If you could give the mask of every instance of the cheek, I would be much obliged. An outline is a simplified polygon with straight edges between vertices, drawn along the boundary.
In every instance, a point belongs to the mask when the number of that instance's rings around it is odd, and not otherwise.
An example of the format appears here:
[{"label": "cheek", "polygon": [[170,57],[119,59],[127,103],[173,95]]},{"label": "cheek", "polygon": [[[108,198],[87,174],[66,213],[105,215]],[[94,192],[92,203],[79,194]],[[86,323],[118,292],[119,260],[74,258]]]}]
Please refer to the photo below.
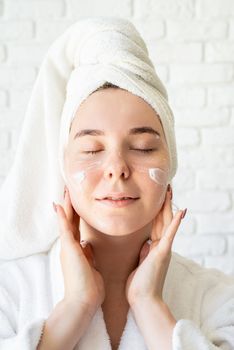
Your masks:
[{"label": "cheek", "polygon": [[84,167],[80,167],[76,164],[67,167],[66,176],[66,184],[69,190],[70,195],[72,204],[76,212],[84,219],[91,213],[90,205],[94,199],[94,195],[95,189],[100,180],[102,173],[100,169],[95,164],[91,164],[85,167],[85,172]]},{"label": "cheek", "polygon": [[138,182],[140,187],[143,192],[143,199],[149,200],[149,205],[152,205],[152,208],[155,208],[155,206],[160,207],[164,200],[169,178],[169,169],[167,166],[163,167],[156,167],[148,168],[140,166],[135,166],[135,172],[138,176]]},{"label": "cheek", "polygon": [[89,193],[97,183],[101,175],[101,169],[98,168],[99,162],[82,162],[78,160],[74,157],[70,157],[69,160],[65,158],[65,170],[66,182],[67,186],[73,194],[73,197],[81,197],[85,194]]},{"label": "cheek", "polygon": [[[66,174],[67,182],[68,187],[74,202],[82,200],[92,199],[96,198],[94,194],[96,190],[100,193],[103,193],[103,191],[98,191],[99,187],[101,189],[106,187],[103,181],[103,169],[98,162],[94,162],[88,166],[84,167],[73,167],[69,169]],[[143,196],[148,198],[153,197],[157,203],[161,204],[164,197],[165,190],[167,186],[168,181],[169,171],[167,167],[163,168],[164,167],[158,168],[160,167],[149,168],[136,164],[134,164],[132,168],[132,173],[131,178],[128,183],[129,188],[134,184],[139,188],[139,192],[143,194]]]},{"label": "cheek", "polygon": [[160,184],[154,181],[146,180],[145,179],[145,183],[144,192],[142,198],[144,209],[143,209],[145,214],[146,214],[149,221],[151,220],[157,215],[161,208],[164,202],[167,189],[167,184],[165,185]]}]

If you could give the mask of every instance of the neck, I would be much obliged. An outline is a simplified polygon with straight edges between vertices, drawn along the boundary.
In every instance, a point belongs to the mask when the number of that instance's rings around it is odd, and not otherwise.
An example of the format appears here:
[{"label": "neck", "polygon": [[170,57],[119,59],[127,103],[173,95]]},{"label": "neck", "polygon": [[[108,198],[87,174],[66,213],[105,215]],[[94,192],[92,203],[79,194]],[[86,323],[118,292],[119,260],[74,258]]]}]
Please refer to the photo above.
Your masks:
[{"label": "neck", "polygon": [[124,236],[108,235],[96,230],[84,221],[82,221],[82,228],[84,224],[84,230],[81,230],[81,239],[87,240],[92,246],[94,253],[95,261],[97,270],[100,272],[105,282],[109,286],[124,285],[129,275],[138,265],[140,251],[142,246],[147,239],[150,238],[150,234],[152,225],[151,223],[137,231]]}]

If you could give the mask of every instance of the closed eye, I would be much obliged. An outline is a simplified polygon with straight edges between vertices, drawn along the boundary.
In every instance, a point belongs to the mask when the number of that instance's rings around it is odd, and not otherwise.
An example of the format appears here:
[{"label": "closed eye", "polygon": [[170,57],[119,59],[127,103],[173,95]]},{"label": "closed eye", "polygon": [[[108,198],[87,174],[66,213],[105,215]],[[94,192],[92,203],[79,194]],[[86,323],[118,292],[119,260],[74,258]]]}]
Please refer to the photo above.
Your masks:
[{"label": "closed eye", "polygon": [[[144,153],[149,153],[154,151],[156,149],[131,149],[137,151]],[[95,154],[99,152],[101,152],[101,150],[97,150],[99,151],[86,151],[83,153],[91,154]]]},{"label": "closed eye", "polygon": [[145,153],[149,153],[154,151],[154,149],[136,149],[134,150],[139,151]]},{"label": "closed eye", "polygon": [[83,153],[91,154],[95,154],[99,152],[102,152],[100,151],[86,151]]}]

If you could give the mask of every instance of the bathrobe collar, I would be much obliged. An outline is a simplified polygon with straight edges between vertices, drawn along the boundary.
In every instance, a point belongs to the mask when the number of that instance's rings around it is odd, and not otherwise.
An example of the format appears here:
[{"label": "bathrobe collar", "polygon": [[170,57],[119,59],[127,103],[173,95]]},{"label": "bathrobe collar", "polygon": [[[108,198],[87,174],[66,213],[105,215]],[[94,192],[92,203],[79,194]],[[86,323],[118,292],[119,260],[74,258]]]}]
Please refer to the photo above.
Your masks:
[{"label": "bathrobe collar", "polygon": [[[111,344],[104,318],[103,312],[101,306],[100,306],[97,311],[88,327],[82,337],[80,341],[75,350],[88,350],[92,349],[101,350],[111,350]],[[60,260],[60,237],[54,243],[49,253],[50,267],[51,274],[52,302],[54,308],[57,303],[63,299],[64,293],[64,286],[63,277]],[[144,340],[136,323],[133,316],[131,309],[129,309],[125,326],[119,345],[118,350],[127,350],[131,349],[138,350],[147,350]]]}]

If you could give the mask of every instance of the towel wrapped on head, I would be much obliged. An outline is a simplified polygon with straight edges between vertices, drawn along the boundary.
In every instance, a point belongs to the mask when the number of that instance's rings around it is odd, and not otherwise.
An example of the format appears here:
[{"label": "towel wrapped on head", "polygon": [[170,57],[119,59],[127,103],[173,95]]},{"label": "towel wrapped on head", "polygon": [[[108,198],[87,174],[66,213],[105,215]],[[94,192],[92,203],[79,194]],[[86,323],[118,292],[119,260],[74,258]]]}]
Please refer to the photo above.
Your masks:
[{"label": "towel wrapped on head", "polygon": [[173,114],[168,103],[168,98],[166,90],[159,78],[149,57],[147,48],[141,36],[132,23],[126,19],[110,17],[94,17],[81,20],[71,26],[52,44],[44,58],[29,101],[14,161],[12,166],[0,190],[0,260],[6,260],[18,258],[42,252],[47,252],[59,235],[57,219],[52,208],[52,201],[62,202],[65,181],[63,165],[64,150],[68,141],[70,125],[79,106],[91,93],[106,82],[114,84],[142,98],[151,105],[160,118],[164,131],[168,147],[170,162],[170,181],[176,173],[177,161]]}]

